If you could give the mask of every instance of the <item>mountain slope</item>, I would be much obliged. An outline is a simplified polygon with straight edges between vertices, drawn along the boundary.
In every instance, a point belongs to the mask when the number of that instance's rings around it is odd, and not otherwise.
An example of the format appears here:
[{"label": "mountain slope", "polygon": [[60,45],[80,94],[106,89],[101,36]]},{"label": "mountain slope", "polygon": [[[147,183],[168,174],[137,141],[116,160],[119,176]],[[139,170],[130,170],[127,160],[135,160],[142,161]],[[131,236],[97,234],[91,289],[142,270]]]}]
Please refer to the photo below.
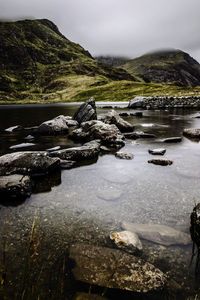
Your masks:
[{"label": "mountain slope", "polygon": [[120,80],[125,79],[130,80],[134,79],[124,70],[116,69],[105,67],[98,63],[91,56],[88,51],[84,50],[81,46],[70,41],[61,34],[55,24],[48,20],[43,19],[41,20],[26,20],[14,22],[0,22],[0,91],[7,93],[16,93],[16,95],[25,91],[45,93],[64,89],[68,84],[65,76],[85,75],[93,77],[100,76],[108,80]]},{"label": "mountain slope", "polygon": [[200,86],[200,64],[195,60],[188,54],[182,51],[178,50],[170,50],[168,51],[164,51],[156,52],[144,55],[140,57],[129,61],[123,65],[123,68],[133,75],[145,82],[163,83],[179,85],[180,86]]}]

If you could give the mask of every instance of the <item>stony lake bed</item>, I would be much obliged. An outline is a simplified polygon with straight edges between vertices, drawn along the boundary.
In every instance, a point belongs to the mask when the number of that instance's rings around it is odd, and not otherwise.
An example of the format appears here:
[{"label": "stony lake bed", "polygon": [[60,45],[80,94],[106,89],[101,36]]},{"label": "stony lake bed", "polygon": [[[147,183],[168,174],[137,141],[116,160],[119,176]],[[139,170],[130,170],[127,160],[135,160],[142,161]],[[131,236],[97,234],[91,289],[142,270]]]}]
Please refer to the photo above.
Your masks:
[{"label": "stony lake bed", "polygon": [[[134,127],[134,131],[141,134],[136,140],[127,135],[124,146],[119,151],[130,155],[124,159],[114,155],[116,151],[108,152],[104,146],[96,159],[85,160],[74,168],[58,170],[47,176],[35,177],[32,195],[24,201],[16,202],[1,202],[0,209],[1,261],[0,266],[2,287],[1,291],[3,299],[68,299],[97,299],[91,295],[96,294],[105,299],[188,299],[198,294],[200,282],[194,273],[195,264],[190,265],[192,250],[192,241],[187,239],[190,234],[190,215],[194,207],[199,201],[200,188],[199,181],[200,174],[199,161],[199,141],[182,136],[185,128],[200,128],[199,109],[174,108],[150,110],[142,109],[127,109],[128,103],[97,103],[97,115],[108,113],[112,108]],[[77,244],[90,245],[92,251],[93,247],[116,249],[116,246],[109,236],[113,232],[131,229],[130,224],[142,224],[160,225],[159,230],[154,228],[148,236],[140,236],[143,248],[138,257],[158,268],[170,279],[164,290],[141,292],[132,292],[94,281],[94,285],[81,277],[77,281],[69,259],[70,255],[76,258]],[[61,115],[72,116],[80,104],[74,103],[70,104],[46,105],[0,106],[0,155],[21,151],[44,151],[58,146],[62,149],[82,146],[83,142],[72,139],[67,135],[36,135],[31,137],[29,130],[5,131],[5,129],[18,125],[25,128],[37,126],[43,122]],[[163,224],[182,233],[184,238],[173,237],[177,242],[167,240],[162,236]],[[173,162],[165,166],[152,164],[147,161],[160,158]],[[154,155],[148,152],[153,149],[161,150],[162,155]],[[111,254],[101,250],[103,260]],[[80,247],[81,251],[86,252],[88,246]],[[180,139],[172,141],[166,139],[175,137]],[[22,148],[14,146],[26,143]],[[112,259],[107,262],[112,265]],[[142,136],[141,131],[147,135]]]}]

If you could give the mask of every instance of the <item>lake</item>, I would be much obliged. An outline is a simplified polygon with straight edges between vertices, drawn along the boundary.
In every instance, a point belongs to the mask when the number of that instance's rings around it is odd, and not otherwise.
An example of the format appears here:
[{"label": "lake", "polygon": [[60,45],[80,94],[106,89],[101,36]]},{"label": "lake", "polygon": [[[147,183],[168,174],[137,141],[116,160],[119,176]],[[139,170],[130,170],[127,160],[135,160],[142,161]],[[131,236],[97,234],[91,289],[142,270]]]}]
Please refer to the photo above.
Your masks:
[{"label": "lake", "polygon": [[[35,295],[41,294],[39,299],[57,299],[58,295],[64,295],[59,299],[70,299],[75,290],[86,290],[85,286],[71,284],[64,279],[67,253],[69,246],[77,242],[82,242],[94,245],[113,246],[109,238],[109,232],[120,229],[122,221],[137,223],[151,223],[167,225],[185,232],[189,233],[190,221],[190,215],[195,205],[199,202],[200,188],[199,180],[200,176],[200,144],[185,138],[179,143],[166,144],[162,142],[162,138],[181,136],[184,128],[200,127],[200,119],[195,118],[197,111],[176,109],[167,111],[154,111],[144,110],[142,118],[130,116],[123,118],[135,125],[135,129],[155,134],[156,138],[149,139],[127,140],[125,147],[121,150],[133,153],[134,160],[124,160],[118,159],[112,154],[101,155],[97,162],[87,162],[79,167],[69,170],[64,170],[44,178],[37,178],[33,195],[24,202],[17,205],[0,205],[0,214],[1,256],[6,269],[6,282],[9,294],[14,299],[18,299],[22,292],[26,295],[31,291],[32,299],[37,299]],[[79,104],[6,106],[0,106],[0,154],[12,152],[8,147],[25,142],[25,132],[7,133],[3,129],[16,125],[27,127],[38,125],[42,122],[62,114],[72,116]],[[144,249],[144,257],[161,269],[182,286],[183,295],[194,295],[199,287],[194,277],[194,267],[188,267],[191,255],[191,245],[187,247],[167,247],[143,241]],[[59,145],[63,148],[75,146],[74,142],[65,136],[44,137],[36,137],[33,142],[35,145],[25,150],[45,150]],[[148,160],[154,157],[149,154],[147,149],[166,148],[165,158],[174,161],[173,165],[165,167],[148,164]],[[127,103],[115,103],[117,112],[130,112],[126,107]],[[27,262],[27,251],[33,251],[32,260]],[[110,109],[97,107],[98,114],[106,112]],[[108,299],[117,299],[111,292]],[[129,295],[125,295],[122,299],[133,299]],[[30,241],[35,245],[34,251],[30,247]],[[150,294],[148,299],[156,299]],[[109,102],[103,105],[111,105]]]}]

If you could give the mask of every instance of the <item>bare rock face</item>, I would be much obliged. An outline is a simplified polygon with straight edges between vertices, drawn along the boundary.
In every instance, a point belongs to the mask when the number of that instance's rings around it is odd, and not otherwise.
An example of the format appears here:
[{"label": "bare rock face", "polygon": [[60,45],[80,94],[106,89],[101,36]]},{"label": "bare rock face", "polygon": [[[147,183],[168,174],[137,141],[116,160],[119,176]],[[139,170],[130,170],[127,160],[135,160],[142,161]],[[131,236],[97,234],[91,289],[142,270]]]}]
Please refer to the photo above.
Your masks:
[{"label": "bare rock face", "polygon": [[132,132],[134,128],[134,126],[129,123],[119,116],[119,115],[114,109],[106,114],[102,116],[101,116],[100,120],[107,124],[112,124],[116,125],[118,129],[122,132]]},{"label": "bare rock face", "polygon": [[155,165],[168,166],[173,164],[173,161],[165,159],[151,159],[153,160],[148,160],[148,163],[155,164]]},{"label": "bare rock face", "polygon": [[1,176],[0,179],[0,197],[2,201],[3,199],[5,203],[6,199],[24,199],[29,196],[31,195],[31,181],[29,176],[25,176],[16,174],[8,176]]},{"label": "bare rock face", "polygon": [[37,133],[42,134],[52,135],[56,134],[60,134],[68,132],[68,128],[65,116],[61,115],[51,120],[46,121],[44,122],[38,127],[37,132]]},{"label": "bare rock face", "polygon": [[92,141],[89,143],[87,143],[82,146],[59,150],[60,151],[52,151],[49,155],[52,157],[58,157],[63,160],[74,161],[78,162],[81,161],[90,159],[94,159],[98,157],[100,150],[100,143],[96,141]]},{"label": "bare rock face", "polygon": [[146,293],[147,292],[159,290],[165,286],[167,279],[163,272],[156,268],[151,264],[139,258],[119,250],[102,247],[96,247],[91,245],[79,244],[70,247],[70,259],[74,261],[75,266],[72,270],[75,279],[82,282],[103,287],[120,289],[129,291]]},{"label": "bare rock face", "polygon": [[195,139],[200,139],[200,129],[198,128],[190,128],[188,129],[184,129],[183,134],[183,135],[192,139],[192,138]]},{"label": "bare rock face", "polygon": [[125,230],[137,233],[140,238],[159,244],[167,246],[176,245],[186,245],[191,244],[191,239],[189,235],[189,234],[183,232],[170,227],[165,225],[155,224],[142,224],[123,222],[121,227]]},{"label": "bare rock face", "polygon": [[90,121],[91,120],[95,120],[97,119],[96,106],[95,102],[93,98],[91,98],[80,106],[79,108],[75,113],[73,117],[73,119],[79,123],[80,124],[84,122]]},{"label": "bare rock face", "polygon": [[142,244],[137,234],[133,232],[127,231],[122,231],[120,232],[112,232],[110,235],[110,239],[114,242],[117,247],[127,252],[132,253],[137,253],[137,252],[142,250]]},{"label": "bare rock face", "polygon": [[24,152],[17,152],[9,154],[4,155],[0,157],[0,175],[21,174],[32,174],[30,175],[39,174],[45,174],[50,172],[54,170],[55,169],[60,168],[60,159],[58,158],[52,158],[47,155],[47,152],[39,152],[35,151],[31,152],[32,151],[28,151]]},{"label": "bare rock face", "polygon": [[73,131],[71,136],[73,139],[80,140],[84,140],[86,141],[98,139],[101,140],[102,144],[117,147],[121,147],[125,144],[123,140],[124,138],[117,127],[113,123],[112,125],[108,124],[105,124],[105,123],[101,121],[93,120],[94,121],[90,121],[82,123],[81,128],[77,129]]}]

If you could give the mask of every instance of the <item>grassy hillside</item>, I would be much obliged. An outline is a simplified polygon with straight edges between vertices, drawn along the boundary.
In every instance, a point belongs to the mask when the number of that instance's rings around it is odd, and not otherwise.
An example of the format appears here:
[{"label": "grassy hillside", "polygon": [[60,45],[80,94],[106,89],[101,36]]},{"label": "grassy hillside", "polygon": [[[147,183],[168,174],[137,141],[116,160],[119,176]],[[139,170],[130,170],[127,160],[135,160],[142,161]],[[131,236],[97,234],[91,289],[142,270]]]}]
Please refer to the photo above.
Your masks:
[{"label": "grassy hillside", "polygon": [[129,61],[123,65],[123,68],[143,82],[150,82],[171,84],[175,84],[181,86],[200,86],[200,66],[198,62],[193,59],[190,55],[182,51],[178,50],[171,50],[169,51],[163,51],[147,54],[135,59]]}]

